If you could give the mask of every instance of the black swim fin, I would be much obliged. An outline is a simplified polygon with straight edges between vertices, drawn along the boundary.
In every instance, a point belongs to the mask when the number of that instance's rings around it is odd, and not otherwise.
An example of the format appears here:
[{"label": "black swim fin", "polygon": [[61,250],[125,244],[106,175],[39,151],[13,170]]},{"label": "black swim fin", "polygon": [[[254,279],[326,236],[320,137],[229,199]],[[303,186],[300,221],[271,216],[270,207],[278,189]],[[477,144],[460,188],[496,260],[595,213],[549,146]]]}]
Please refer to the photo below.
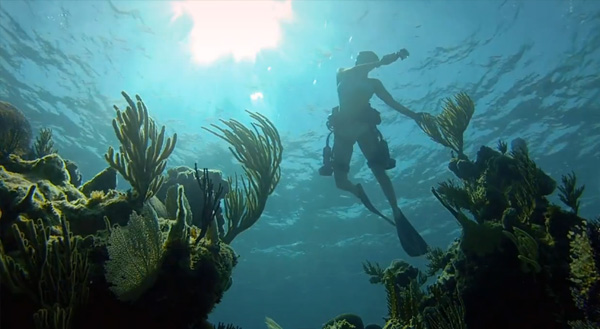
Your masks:
[{"label": "black swim fin", "polygon": [[363,204],[368,210],[382,218],[392,225],[396,226],[393,221],[388,218],[375,208],[368,198],[368,197],[361,184],[357,184],[356,186],[357,186],[359,190],[359,194],[358,196],[361,201]]},{"label": "black swim fin", "polygon": [[398,236],[401,244],[407,254],[412,257],[416,257],[424,255],[429,249],[428,245],[416,230],[401,212],[397,219],[396,217],[394,222],[389,219],[375,208],[368,198],[361,184],[357,184],[359,191],[359,198],[368,210],[377,215],[396,227]]},{"label": "black swim fin", "polygon": [[395,218],[397,233],[401,244],[403,248],[408,255],[412,257],[416,257],[421,256],[427,253],[429,248],[425,241],[402,213]]}]

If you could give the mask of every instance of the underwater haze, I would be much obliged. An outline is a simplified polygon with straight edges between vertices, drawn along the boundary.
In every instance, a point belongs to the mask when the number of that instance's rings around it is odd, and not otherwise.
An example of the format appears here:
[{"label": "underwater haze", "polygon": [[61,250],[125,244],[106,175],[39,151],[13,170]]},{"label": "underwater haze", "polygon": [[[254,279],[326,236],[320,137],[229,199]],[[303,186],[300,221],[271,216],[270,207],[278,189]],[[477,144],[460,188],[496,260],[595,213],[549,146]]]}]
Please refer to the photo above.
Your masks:
[{"label": "underwater haze", "polygon": [[[397,101],[414,111],[440,114],[445,98],[465,91],[475,102],[475,114],[465,134],[465,153],[473,158],[481,145],[495,147],[499,139],[509,142],[520,137],[527,142],[531,158],[554,180],[573,171],[585,188],[579,214],[585,218],[597,218],[600,207],[600,1],[567,0],[433,1],[128,1],[25,1],[0,0],[0,98],[22,110],[34,129],[51,128],[58,154],[77,163],[86,181],[108,166],[103,157],[109,146],[119,145],[110,122],[116,114],[112,106],[126,107],[120,91],[142,96],[151,116],[179,139],[166,168],[182,165],[221,169],[227,177],[242,171],[225,142],[202,129],[225,119],[250,122],[246,109],[264,114],[278,128],[284,148],[280,182],[258,223],[235,239],[232,245],[241,258],[233,274],[233,285],[210,316],[211,322],[232,323],[244,328],[263,328],[266,315],[288,329],[315,328],[340,313],[357,313],[367,323],[381,322],[387,311],[383,287],[371,284],[361,265],[366,260],[387,265],[394,259],[404,259],[418,268],[426,265],[424,258],[410,258],[401,248],[394,228],[366,210],[355,198],[336,189],[333,178],[319,175],[327,130],[325,123],[332,107],[338,105],[335,76],[338,68],[353,66],[357,52],[370,49],[380,56],[406,48],[411,56],[373,71],[370,77],[379,78]],[[431,140],[418,126],[377,99],[371,104],[383,114],[380,128],[398,165],[389,171],[403,212],[430,245],[445,248],[462,232],[457,222],[431,194],[431,188],[454,175],[448,170],[449,150]],[[389,206],[357,147],[349,174],[353,181],[362,183],[375,206],[390,215]],[[128,189],[127,182],[119,176],[119,188]],[[549,199],[559,202],[556,193]]]}]

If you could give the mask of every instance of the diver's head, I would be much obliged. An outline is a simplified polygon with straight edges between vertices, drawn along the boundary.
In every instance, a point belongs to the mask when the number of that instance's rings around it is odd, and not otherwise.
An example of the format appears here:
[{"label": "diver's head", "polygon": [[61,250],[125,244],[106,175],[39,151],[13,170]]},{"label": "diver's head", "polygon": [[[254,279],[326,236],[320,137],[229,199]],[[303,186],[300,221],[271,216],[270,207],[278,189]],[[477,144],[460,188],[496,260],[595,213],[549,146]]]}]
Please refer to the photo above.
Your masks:
[{"label": "diver's head", "polygon": [[360,65],[369,63],[378,62],[379,61],[379,57],[372,51],[360,51],[356,59],[355,65]]}]

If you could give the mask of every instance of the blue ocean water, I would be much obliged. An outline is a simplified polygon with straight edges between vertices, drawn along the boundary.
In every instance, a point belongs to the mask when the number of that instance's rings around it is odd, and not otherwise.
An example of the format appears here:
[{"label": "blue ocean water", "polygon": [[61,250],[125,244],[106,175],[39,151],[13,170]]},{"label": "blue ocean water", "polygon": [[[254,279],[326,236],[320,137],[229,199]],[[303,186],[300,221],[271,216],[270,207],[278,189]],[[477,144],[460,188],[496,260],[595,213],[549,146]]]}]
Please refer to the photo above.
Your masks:
[{"label": "blue ocean water", "polygon": [[[365,259],[386,265],[394,259],[403,258],[416,266],[423,266],[426,260],[409,258],[400,246],[394,229],[365,210],[355,199],[336,190],[332,178],[317,175],[327,131],[324,120],[337,102],[335,73],[338,68],[352,66],[359,50],[372,50],[381,55],[407,47],[411,57],[376,70],[370,75],[381,80],[396,100],[413,110],[439,114],[444,99],[464,90],[475,100],[476,112],[465,135],[466,153],[473,156],[481,145],[494,146],[499,139],[524,138],[536,163],[556,180],[573,170],[586,188],[580,211],[581,217],[596,218],[600,211],[600,1],[555,0],[442,1],[276,1],[263,8],[264,2],[252,2],[255,9],[233,2],[213,15],[198,15],[204,1],[189,3],[162,1],[0,1],[0,100],[12,103],[23,111],[35,129],[52,127],[59,154],[76,162],[87,180],[107,166],[103,156],[109,145],[119,145],[112,130],[113,104],[124,107],[121,91],[142,96],[152,116],[171,133],[178,132],[179,140],[168,166],[185,165],[220,169],[230,176],[241,170],[223,142],[201,129],[229,118],[249,123],[245,108],[266,115],[279,129],[285,149],[281,180],[260,221],[232,243],[241,260],[234,271],[234,284],[210,317],[212,322],[229,322],[245,328],[263,328],[265,315],[275,319],[285,328],[315,328],[339,313],[358,313],[365,322],[379,322],[387,314],[383,287],[370,284],[360,265]],[[399,165],[389,172],[405,214],[431,246],[445,247],[460,234],[460,227],[430,193],[430,188],[453,175],[448,171],[449,150],[430,140],[413,122],[375,99],[372,104],[383,113],[382,130]],[[359,152],[352,159],[351,179],[364,185],[375,205],[388,214],[386,202]],[[255,38],[266,42],[255,52],[245,52]],[[274,25],[261,25],[265,11],[275,15]],[[231,48],[211,57],[214,46]],[[204,32],[215,45],[196,39]],[[269,44],[274,30],[280,34]],[[121,178],[120,188],[129,188]]]}]

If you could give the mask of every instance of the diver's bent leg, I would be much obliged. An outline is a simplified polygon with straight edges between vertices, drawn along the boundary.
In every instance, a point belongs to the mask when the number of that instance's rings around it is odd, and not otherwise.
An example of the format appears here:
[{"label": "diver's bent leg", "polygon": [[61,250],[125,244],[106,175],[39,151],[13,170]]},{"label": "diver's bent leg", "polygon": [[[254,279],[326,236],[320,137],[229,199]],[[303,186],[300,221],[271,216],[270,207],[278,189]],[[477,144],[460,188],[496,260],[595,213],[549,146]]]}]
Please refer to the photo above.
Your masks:
[{"label": "diver's bent leg", "polygon": [[347,172],[341,172],[336,175],[336,183],[337,187],[343,190],[349,191],[359,199],[368,210],[381,217],[385,220],[392,225],[395,225],[394,221],[391,220],[384,215],[378,210],[377,210],[369,199],[363,188],[360,183],[355,185],[348,180],[347,176]]},{"label": "diver's bent leg", "polygon": [[379,184],[391,207],[395,218],[401,213],[400,209],[398,208],[396,196],[391,180],[387,174],[385,169],[389,158],[389,152],[386,154],[382,147],[382,142],[381,140],[383,137],[377,129],[373,128],[361,136],[358,140],[359,147],[367,160],[371,170]]},{"label": "diver's bent leg", "polygon": [[348,178],[348,173],[344,171],[338,170],[334,170],[334,176],[336,187],[342,190],[349,192],[358,197],[359,195],[359,190],[357,186],[358,185],[353,184]]}]

